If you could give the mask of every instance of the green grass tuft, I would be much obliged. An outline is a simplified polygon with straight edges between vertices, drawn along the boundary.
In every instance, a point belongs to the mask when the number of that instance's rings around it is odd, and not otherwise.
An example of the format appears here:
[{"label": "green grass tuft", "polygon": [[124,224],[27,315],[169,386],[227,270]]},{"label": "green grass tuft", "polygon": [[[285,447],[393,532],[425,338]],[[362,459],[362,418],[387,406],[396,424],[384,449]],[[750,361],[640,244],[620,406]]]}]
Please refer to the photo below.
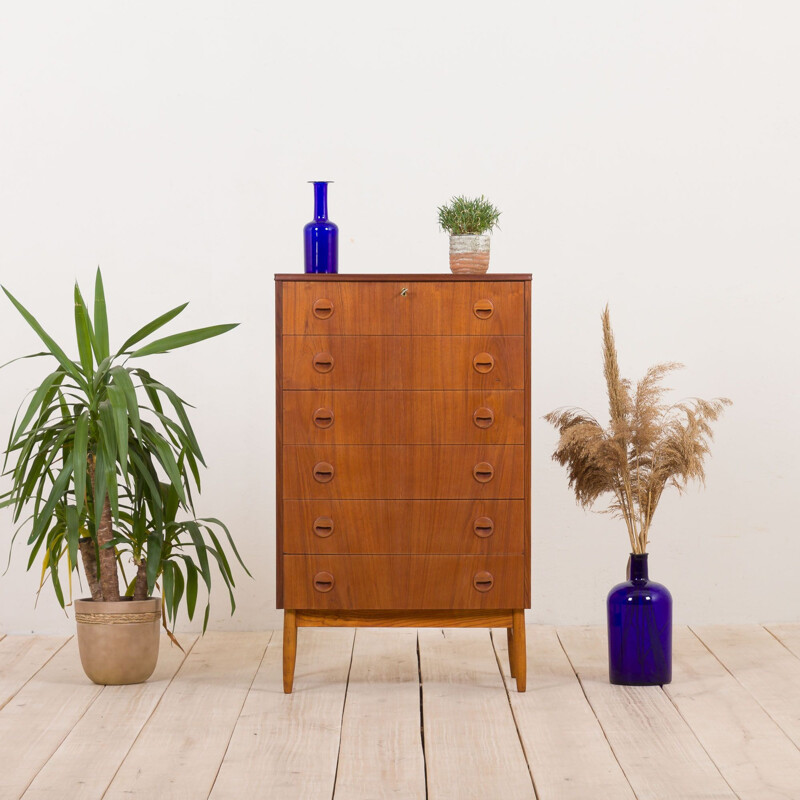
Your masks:
[{"label": "green grass tuft", "polygon": [[491,231],[496,225],[501,212],[482,195],[480,198],[467,198],[463,196],[453,197],[448,204],[438,208],[439,224],[442,230],[446,231],[451,235],[482,234]]}]

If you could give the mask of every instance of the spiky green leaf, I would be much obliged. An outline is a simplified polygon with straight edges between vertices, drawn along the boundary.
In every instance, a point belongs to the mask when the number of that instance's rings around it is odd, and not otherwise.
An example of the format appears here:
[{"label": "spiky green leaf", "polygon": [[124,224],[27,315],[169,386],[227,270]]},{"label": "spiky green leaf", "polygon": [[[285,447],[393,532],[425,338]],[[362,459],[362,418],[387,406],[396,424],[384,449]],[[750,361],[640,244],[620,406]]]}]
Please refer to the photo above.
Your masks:
[{"label": "spiky green leaf", "polygon": [[148,355],[160,354],[218,336],[236,327],[238,323],[211,326],[192,330],[176,334],[156,340],[133,352],[131,358],[141,357]]}]

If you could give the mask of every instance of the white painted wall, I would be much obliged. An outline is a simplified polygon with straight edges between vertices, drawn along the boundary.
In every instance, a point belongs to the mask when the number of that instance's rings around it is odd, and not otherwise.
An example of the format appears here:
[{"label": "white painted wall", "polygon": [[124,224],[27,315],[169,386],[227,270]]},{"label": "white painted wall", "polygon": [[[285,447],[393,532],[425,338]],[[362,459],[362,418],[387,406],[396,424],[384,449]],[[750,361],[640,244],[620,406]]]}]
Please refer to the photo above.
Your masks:
[{"label": "white painted wall", "polygon": [[[198,407],[193,417],[210,464],[199,509],[228,521],[256,578],[239,582],[237,614],[229,620],[224,595],[215,596],[211,626],[252,629],[280,624],[274,605],[273,272],[302,270],[301,229],[312,213],[311,178],[331,178],[330,215],[340,226],[342,272],[447,271],[447,240],[437,229],[435,207],[454,193],[487,194],[504,212],[494,240],[492,270],[534,273],[534,470],[533,622],[592,623],[603,620],[605,592],[623,575],[628,541],[622,524],[576,508],[562,470],[549,460],[556,436],[540,417],[555,406],[576,403],[603,414],[599,313],[610,301],[624,373],[635,378],[652,362],[680,359],[689,367],[673,381],[679,395],[729,395],[736,403],[719,426],[706,491],[664,498],[652,533],[652,573],[674,591],[678,621],[800,620],[796,494],[799,481],[797,316],[800,194],[799,9],[794,3],[671,2],[443,3],[4,3],[0,8],[0,280],[35,311],[59,340],[72,337],[71,282],[89,287],[97,264],[104,269],[116,341],[158,312],[190,298],[185,324],[241,321],[237,331],[193,349],[152,360],[151,367]],[[24,572],[25,547],[18,547],[0,584],[0,631],[68,631],[71,625],[46,589],[33,611],[38,575]],[[0,434],[5,438],[21,396],[38,382],[43,365],[27,361],[0,372]],[[4,297],[0,307],[0,363],[39,346]],[[11,531],[10,517],[0,514],[3,559]]]}]

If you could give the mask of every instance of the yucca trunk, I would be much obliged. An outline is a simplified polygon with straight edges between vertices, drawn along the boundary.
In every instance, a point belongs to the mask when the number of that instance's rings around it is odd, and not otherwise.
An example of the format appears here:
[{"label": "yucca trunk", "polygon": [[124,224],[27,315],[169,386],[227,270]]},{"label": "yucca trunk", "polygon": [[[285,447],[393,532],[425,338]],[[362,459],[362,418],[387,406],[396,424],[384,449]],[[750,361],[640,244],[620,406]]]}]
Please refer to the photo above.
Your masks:
[{"label": "yucca trunk", "polygon": [[[106,547],[111,541],[113,537],[111,506],[107,495],[104,500],[101,516],[97,528],[97,538],[100,573],[99,579],[101,599],[105,601],[121,601],[115,550],[113,546]],[[88,465],[92,489],[95,485],[95,469],[94,458],[90,455]],[[84,568],[86,572],[86,563],[84,559]],[[93,570],[92,575],[97,574]]]},{"label": "yucca trunk", "polygon": [[143,600],[147,599],[147,586],[146,561],[143,556],[137,566],[137,573],[133,600]]},{"label": "yucca trunk", "polygon": [[94,542],[91,537],[83,537],[79,539],[79,550],[84,568],[84,572],[91,592],[92,600],[97,601],[102,601],[102,592],[98,576],[96,552]]},{"label": "yucca trunk", "polygon": [[111,509],[109,501],[106,496],[97,532],[100,567],[100,582],[103,601],[120,601],[119,583],[115,551],[113,547],[105,547],[113,538]]}]

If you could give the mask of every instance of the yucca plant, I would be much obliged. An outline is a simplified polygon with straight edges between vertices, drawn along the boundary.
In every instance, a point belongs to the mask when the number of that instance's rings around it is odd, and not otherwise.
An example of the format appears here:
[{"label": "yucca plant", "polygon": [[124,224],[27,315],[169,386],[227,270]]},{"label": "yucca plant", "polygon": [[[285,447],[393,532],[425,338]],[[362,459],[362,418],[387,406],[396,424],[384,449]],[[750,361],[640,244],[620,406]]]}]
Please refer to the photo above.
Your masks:
[{"label": "yucca plant", "polygon": [[683,365],[672,362],[651,366],[633,390],[631,382],[621,377],[608,306],[602,314],[604,373],[609,403],[610,424],[605,428],[583,408],[559,408],[544,418],[560,430],[560,438],[552,459],[568,469],[569,483],[580,505],[589,508],[602,496],[610,496],[610,504],[606,510],[625,521],[633,554],[646,554],[652,519],[665,488],[670,485],[682,493],[691,479],[704,483],[704,459],[709,454],[712,437],[711,425],[731,402],[728,398],[718,398],[708,401],[694,398],[671,404],[664,402],[665,387],[661,384],[665,376]]},{"label": "yucca plant", "polygon": [[[216,325],[143,341],[180,314],[187,304],[171,309],[135,332],[115,351],[110,350],[106,302],[100,269],[96,274],[93,316],[89,313],[77,282],[74,289],[74,313],[78,358],[71,359],[27,309],[3,286],[4,292],[47,349],[27,357],[54,358],[58,366],[43,379],[23,411],[25,400],[17,412],[6,447],[3,474],[11,476],[12,488],[0,497],[0,507],[12,507],[15,524],[27,509],[30,513],[13,536],[30,523],[28,570],[40,559],[42,586],[49,576],[58,601],[63,608],[72,595],[72,576],[80,556],[93,600],[118,601],[126,596],[142,600],[161,589],[163,627],[173,626],[180,603],[185,597],[189,618],[194,616],[200,581],[210,593],[213,562],[229,592],[232,614],[235,609],[233,572],[222,544],[223,535],[242,567],[247,572],[226,526],[216,518],[195,518],[192,489],[200,490],[200,465],[206,466],[187,413],[188,403],[138,364],[141,357],[165,353],[225,333],[236,324]],[[65,593],[60,567],[65,560],[69,591]],[[207,599],[202,630],[207,626],[210,606]],[[126,574],[125,563],[132,564],[132,574]]]}]

